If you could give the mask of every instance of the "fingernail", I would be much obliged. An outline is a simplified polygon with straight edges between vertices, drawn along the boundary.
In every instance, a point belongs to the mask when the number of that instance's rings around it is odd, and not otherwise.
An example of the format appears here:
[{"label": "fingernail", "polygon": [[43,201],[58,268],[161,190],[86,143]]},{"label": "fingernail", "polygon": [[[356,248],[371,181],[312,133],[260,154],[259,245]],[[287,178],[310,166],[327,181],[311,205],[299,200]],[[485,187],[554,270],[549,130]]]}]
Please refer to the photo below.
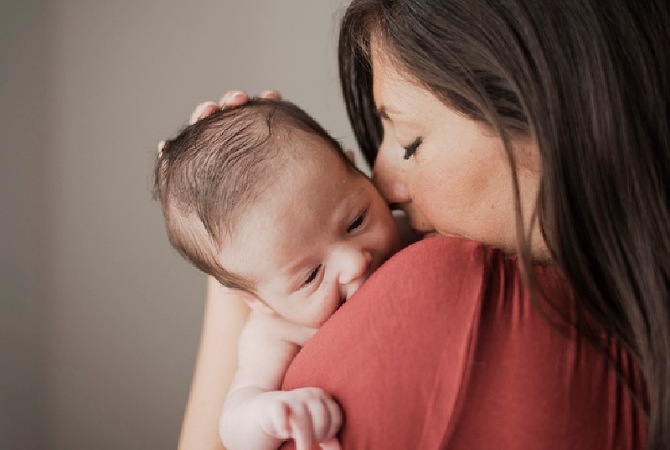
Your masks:
[{"label": "fingernail", "polygon": [[219,101],[219,105],[223,105],[229,102],[230,100],[231,94],[232,93],[228,92],[224,94]]},{"label": "fingernail", "polygon": [[245,95],[240,91],[228,91],[222,98],[220,102],[221,105],[224,105],[234,101],[238,96],[243,95]]},{"label": "fingernail", "polygon": [[199,117],[206,105],[204,102],[202,103],[200,103],[196,108],[194,112],[195,117]]},{"label": "fingernail", "polygon": [[264,90],[260,95],[261,98],[279,99],[281,98],[281,94],[277,91],[273,90]]}]

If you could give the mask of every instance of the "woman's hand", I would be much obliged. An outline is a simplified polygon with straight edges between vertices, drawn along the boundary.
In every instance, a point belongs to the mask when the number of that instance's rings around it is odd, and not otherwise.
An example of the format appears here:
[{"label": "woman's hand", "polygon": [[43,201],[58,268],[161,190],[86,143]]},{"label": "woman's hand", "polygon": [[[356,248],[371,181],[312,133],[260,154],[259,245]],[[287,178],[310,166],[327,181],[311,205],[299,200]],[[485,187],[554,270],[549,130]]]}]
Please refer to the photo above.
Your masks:
[{"label": "woman's hand", "polygon": [[[189,119],[189,124],[193,124],[202,119],[223,108],[230,106],[238,106],[247,102],[250,98],[248,94],[243,91],[232,90],[226,92],[221,98],[218,103],[211,101],[203,102],[196,106]],[[281,100],[281,96],[278,91],[269,90],[261,93],[259,97],[261,98],[273,100]]]}]

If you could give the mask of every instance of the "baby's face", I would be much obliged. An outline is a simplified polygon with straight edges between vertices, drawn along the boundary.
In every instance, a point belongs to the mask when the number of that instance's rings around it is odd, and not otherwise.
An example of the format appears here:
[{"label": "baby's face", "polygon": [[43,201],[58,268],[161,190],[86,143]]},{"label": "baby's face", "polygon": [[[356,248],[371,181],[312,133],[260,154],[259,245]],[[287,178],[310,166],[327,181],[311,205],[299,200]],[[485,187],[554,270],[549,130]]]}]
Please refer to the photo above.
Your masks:
[{"label": "baby's face", "polygon": [[[237,223],[235,235],[223,245],[224,250],[218,255],[224,268],[252,281],[258,296],[279,315],[295,323],[318,328],[347,299],[353,294],[375,269],[400,247],[400,241],[394,221],[386,203],[367,177],[347,167],[333,150],[328,148],[310,148],[302,161],[289,160],[285,167],[278,169],[276,183],[253,204]],[[324,147],[325,142],[311,137],[303,144]]]}]

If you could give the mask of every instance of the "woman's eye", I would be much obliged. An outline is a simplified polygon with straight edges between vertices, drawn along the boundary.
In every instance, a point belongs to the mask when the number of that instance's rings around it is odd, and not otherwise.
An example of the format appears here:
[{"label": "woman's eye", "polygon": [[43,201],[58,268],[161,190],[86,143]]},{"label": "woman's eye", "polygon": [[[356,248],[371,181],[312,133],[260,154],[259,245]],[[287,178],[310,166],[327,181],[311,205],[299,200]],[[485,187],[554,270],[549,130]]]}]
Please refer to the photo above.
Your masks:
[{"label": "woman's eye", "polygon": [[350,233],[359,228],[363,223],[365,218],[366,212],[365,212],[356,217],[358,218],[356,218],[348,227],[347,229],[347,233]]},{"label": "woman's eye", "polygon": [[317,277],[322,265],[319,265],[313,270],[303,284],[303,286],[306,286],[312,283],[316,278]]},{"label": "woman's eye", "polygon": [[410,158],[411,156],[415,154],[416,151],[421,144],[422,143],[422,139],[423,138],[419,137],[409,145],[405,147],[403,147],[405,151],[403,158],[406,160]]}]

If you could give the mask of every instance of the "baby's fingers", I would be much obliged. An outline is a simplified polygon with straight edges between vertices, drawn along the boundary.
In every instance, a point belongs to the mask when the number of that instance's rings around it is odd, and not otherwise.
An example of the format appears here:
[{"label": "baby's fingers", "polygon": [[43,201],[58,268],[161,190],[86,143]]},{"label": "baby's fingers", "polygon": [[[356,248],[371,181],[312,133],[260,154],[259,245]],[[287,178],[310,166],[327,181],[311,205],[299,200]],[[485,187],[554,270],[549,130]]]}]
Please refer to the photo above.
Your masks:
[{"label": "baby's fingers", "polygon": [[336,439],[331,439],[331,440],[324,442],[321,443],[320,446],[322,450],[341,450],[341,446],[338,440]]},{"label": "baby's fingers", "polygon": [[309,450],[317,443],[326,442],[330,441],[335,436],[341,427],[342,419],[342,413],[339,405],[335,400],[322,390],[317,388],[304,388],[300,390],[300,394],[305,395],[305,400],[293,406],[291,413],[291,433],[295,440],[297,450]]},{"label": "baby's fingers", "polygon": [[[323,436],[331,437],[335,437],[340,429],[341,428],[343,419],[341,407],[332,397],[327,397],[324,401],[327,411],[328,425]],[[339,444],[335,439],[335,441],[338,445],[338,447],[328,447],[334,450],[339,449]]]},{"label": "baby's fingers", "polygon": [[268,429],[262,426],[265,432],[274,437],[283,440],[291,438],[291,425],[289,421],[290,415],[291,415],[290,408],[285,402],[275,402],[270,409],[270,428]]},{"label": "baby's fingers", "polygon": [[292,437],[294,438],[296,446],[296,450],[311,450],[316,443],[311,421],[311,416],[306,405],[301,405],[298,407],[302,411],[296,411],[294,410],[289,419],[289,423]]},{"label": "baby's fingers", "polygon": [[317,388],[306,388],[310,393],[312,397],[311,401],[307,403],[311,420],[311,424],[315,438],[319,442],[324,442],[336,435],[340,428],[342,423],[342,414],[340,406],[332,397],[322,390]]}]

